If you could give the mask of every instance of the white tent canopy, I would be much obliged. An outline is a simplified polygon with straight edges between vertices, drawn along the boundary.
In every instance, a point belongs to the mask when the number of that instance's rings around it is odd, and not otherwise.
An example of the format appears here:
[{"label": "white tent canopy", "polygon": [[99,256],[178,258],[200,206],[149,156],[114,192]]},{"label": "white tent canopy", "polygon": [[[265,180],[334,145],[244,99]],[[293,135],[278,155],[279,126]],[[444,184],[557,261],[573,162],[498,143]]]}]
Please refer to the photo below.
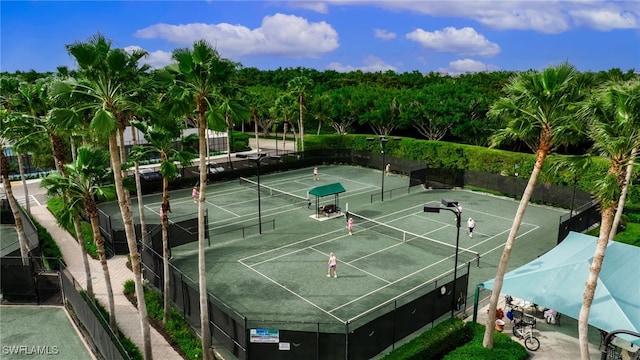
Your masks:
[{"label": "white tent canopy", "polygon": [[[505,274],[501,292],[550,308],[577,320],[581,308],[586,281],[589,275],[589,271],[598,238],[579,233],[571,232],[562,242],[550,251],[527,264]],[[614,242],[607,247],[603,264],[599,277],[593,302],[590,311],[589,324],[597,328],[608,332],[619,329],[640,332],[640,247]],[[479,284],[488,290],[493,288],[494,279]]]}]

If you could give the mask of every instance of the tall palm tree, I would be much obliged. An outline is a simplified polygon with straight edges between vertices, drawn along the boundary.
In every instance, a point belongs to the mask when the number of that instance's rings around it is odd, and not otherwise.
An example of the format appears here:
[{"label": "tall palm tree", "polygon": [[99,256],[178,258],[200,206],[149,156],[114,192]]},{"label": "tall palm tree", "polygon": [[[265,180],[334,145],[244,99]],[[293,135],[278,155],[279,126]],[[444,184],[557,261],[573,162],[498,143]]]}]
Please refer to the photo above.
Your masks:
[{"label": "tall palm tree", "polygon": [[581,127],[577,121],[573,111],[584,96],[584,82],[587,78],[580,75],[573,66],[563,62],[563,64],[546,68],[542,72],[530,71],[518,74],[505,86],[505,96],[494,103],[489,112],[490,116],[507,119],[507,126],[492,136],[492,147],[497,146],[507,141],[522,141],[536,154],[536,160],[513,221],[497,270],[489,306],[488,320],[483,341],[483,347],[493,348],[494,319],[508,261],[527,207],[536,183],[548,155],[557,148],[578,141]]},{"label": "tall palm tree", "polygon": [[[232,168],[231,153],[232,152],[231,143],[232,130],[235,121],[245,122],[249,114],[241,89],[234,86],[225,85],[227,86],[222,86],[218,93],[218,105],[215,109],[213,119],[210,119],[209,123],[209,127],[215,130],[221,130],[220,125],[224,126],[227,133],[227,151],[228,163]],[[256,138],[257,140],[257,122],[256,124]]]},{"label": "tall palm tree", "polygon": [[98,212],[96,199],[105,200],[113,200],[115,196],[114,186],[106,186],[102,184],[109,180],[110,172],[103,171],[109,164],[108,153],[101,149],[90,147],[79,147],[77,151],[76,161],[64,165],[64,173],[55,172],[50,174],[42,180],[41,186],[46,188],[48,195],[59,195],[65,198],[65,208],[58,222],[62,224],[73,224],[80,246],[84,264],[89,298],[93,301],[92,283],[85,244],[80,227],[81,213],[84,212],[90,219],[94,240],[96,244],[106,286],[108,306],[110,315],[110,325],[114,330],[117,326],[114,297],[104,244],[104,240],[100,232],[98,218]]},{"label": "tall palm tree", "polygon": [[[200,311],[200,322],[203,357],[207,359],[213,359],[211,348],[211,334],[209,326],[209,317],[207,293],[205,252],[205,207],[207,176],[206,161],[207,152],[206,132],[209,121],[214,119],[214,110],[220,88],[229,82],[232,73],[237,64],[222,58],[212,46],[203,40],[198,40],[193,43],[193,49],[186,48],[174,49],[172,56],[176,63],[165,68],[175,85],[170,92],[168,97],[174,107],[173,111],[190,114],[195,111],[197,117],[199,144],[199,174],[198,223],[198,271]],[[164,73],[157,74],[162,77]]]},{"label": "tall palm tree", "polygon": [[[140,158],[147,154],[159,154],[160,158],[160,172],[162,176],[162,215],[161,219],[163,251],[163,270],[164,276],[163,293],[164,301],[163,305],[164,309],[163,323],[166,327],[170,314],[170,286],[169,263],[168,219],[169,205],[169,181],[175,179],[179,173],[179,169],[176,162],[183,166],[189,166],[196,155],[188,151],[180,151],[174,148],[176,139],[180,138],[181,132],[180,122],[175,119],[167,118],[164,116],[156,116],[155,126],[145,122],[133,120],[132,125],[143,133],[147,143],[145,146],[134,146],[131,154],[134,159]],[[195,140],[191,137],[186,137],[181,141],[191,143]]]},{"label": "tall palm tree", "polygon": [[305,76],[302,76],[294,78],[287,83],[287,88],[290,92],[296,96],[298,100],[299,112],[298,127],[299,131],[300,143],[300,151],[304,152],[304,130],[303,111],[305,103],[306,97],[306,93],[309,87],[313,86],[313,81]]},{"label": "tall palm tree", "polygon": [[87,41],[67,45],[67,52],[77,60],[81,75],[85,78],[78,81],[72,80],[56,83],[53,89],[54,96],[69,96],[70,92],[81,95],[78,102],[73,105],[76,112],[81,113],[88,111],[93,114],[90,126],[95,133],[108,139],[108,143],[118,203],[124,224],[134,278],[143,345],[143,355],[145,359],[152,359],[152,353],[150,333],[142,278],[140,254],[138,250],[132,214],[128,194],[123,185],[122,154],[119,150],[117,138],[121,128],[120,124],[127,113],[137,107],[130,103],[136,92],[126,86],[130,81],[122,78],[130,75],[129,67],[137,66],[136,61],[128,61],[123,49],[111,49],[111,42],[99,34],[94,36]]},{"label": "tall palm tree", "polygon": [[586,116],[591,119],[589,126],[589,137],[593,142],[593,150],[599,155],[609,159],[610,168],[604,178],[597,183],[594,194],[600,205],[601,220],[598,239],[592,262],[590,266],[581,308],[578,320],[578,324],[581,359],[589,360],[588,323],[589,315],[597,284],[597,280],[603,263],[612,228],[615,213],[620,197],[622,190],[626,185],[626,172],[629,163],[633,162],[636,152],[640,145],[640,81],[636,80],[620,84],[608,83],[598,89],[586,106]]},{"label": "tall palm tree", "polygon": [[295,99],[288,93],[284,93],[276,98],[273,105],[270,109],[270,113],[272,114],[274,118],[281,118],[284,124],[283,139],[283,153],[285,150],[285,146],[287,127],[289,127],[292,132],[294,136],[294,151],[298,151],[297,138],[295,128],[291,120],[291,115],[294,111],[295,107]]}]

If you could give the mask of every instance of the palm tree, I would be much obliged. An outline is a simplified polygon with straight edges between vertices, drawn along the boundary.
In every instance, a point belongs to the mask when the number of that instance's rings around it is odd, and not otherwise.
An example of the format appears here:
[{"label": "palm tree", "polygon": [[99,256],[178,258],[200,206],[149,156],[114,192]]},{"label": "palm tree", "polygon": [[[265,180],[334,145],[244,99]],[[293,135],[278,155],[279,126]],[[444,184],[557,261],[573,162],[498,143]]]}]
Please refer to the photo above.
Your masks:
[{"label": "palm tree", "polygon": [[[221,87],[228,83],[236,64],[220,57],[216,50],[204,40],[196,40],[192,49],[185,48],[175,49],[171,57],[177,62],[165,68],[175,84],[168,96],[174,107],[173,111],[185,114],[190,114],[195,110],[197,117],[199,144],[199,172],[198,227],[198,271],[200,310],[200,322],[203,357],[207,359],[213,359],[211,348],[211,334],[209,326],[209,318],[206,276],[205,245],[205,207],[207,176],[206,161],[207,152],[206,132],[209,121],[213,120],[215,105]],[[165,75],[160,72],[159,76]]]},{"label": "palm tree", "polygon": [[59,195],[65,198],[65,210],[57,222],[64,225],[73,224],[82,253],[89,297],[93,302],[93,294],[90,270],[85,244],[80,227],[81,213],[84,212],[90,219],[94,240],[96,244],[106,286],[108,306],[110,315],[110,325],[114,330],[117,325],[114,298],[103,238],[100,232],[98,220],[98,212],[96,199],[105,200],[113,200],[115,196],[114,187],[102,185],[111,174],[103,170],[109,165],[108,154],[102,149],[91,147],[80,147],[77,151],[76,161],[64,165],[64,173],[55,172],[50,174],[42,180],[41,186],[47,188],[48,195]]},{"label": "palm tree", "polygon": [[300,151],[304,152],[304,132],[303,111],[306,98],[306,93],[307,89],[313,85],[313,81],[305,76],[301,76],[295,78],[291,80],[287,83],[287,88],[290,92],[296,96],[298,100],[299,110],[299,114],[298,125],[300,141]]},{"label": "palm tree", "polygon": [[[223,123],[227,133],[227,151],[228,163],[232,168],[231,154],[232,150],[231,145],[231,131],[234,125],[235,120],[239,120],[243,123],[249,116],[248,109],[247,109],[240,89],[233,86],[222,86],[218,94],[218,101],[219,105],[215,108],[213,119],[209,123],[209,127],[215,130],[220,130],[220,127]],[[257,122],[256,125],[256,140],[258,136],[257,131]]]},{"label": "palm tree", "polygon": [[483,341],[483,347],[493,348],[494,319],[508,261],[528,203],[547,156],[558,147],[579,141],[581,125],[576,121],[573,110],[582,98],[585,78],[581,77],[573,66],[565,63],[550,67],[540,72],[530,71],[516,75],[505,87],[506,96],[494,103],[489,112],[490,116],[507,119],[507,126],[492,136],[492,148],[508,141],[522,141],[536,154],[536,160],[528,182],[521,199],[499,263],[490,300],[488,318]]},{"label": "palm tree", "polygon": [[586,104],[586,116],[591,119],[589,126],[589,137],[593,142],[593,150],[599,155],[609,159],[610,167],[603,180],[597,183],[594,194],[600,205],[601,218],[599,235],[585,288],[582,304],[578,320],[579,337],[581,356],[583,360],[589,360],[588,335],[588,319],[597,284],[597,280],[602,267],[618,203],[623,201],[620,197],[622,189],[627,186],[626,175],[628,164],[632,163],[640,144],[640,81],[636,80],[620,84],[608,83],[595,92],[591,100]]},{"label": "palm tree", "polygon": [[[180,122],[173,119],[157,115],[154,126],[150,125],[146,122],[136,121],[132,121],[132,125],[143,133],[144,137],[147,141],[147,145],[143,146],[134,146],[131,155],[135,160],[147,154],[151,153],[160,155],[160,172],[162,176],[162,215],[161,219],[163,251],[163,262],[164,284],[163,283],[164,308],[163,325],[166,326],[170,315],[170,286],[169,263],[168,221],[169,203],[169,180],[175,179],[179,173],[179,169],[175,162],[179,162],[183,166],[191,165],[191,160],[197,156],[189,151],[179,151],[174,148],[175,140],[179,138],[181,134],[181,130]],[[189,137],[183,139],[183,142],[190,143],[196,139]]]},{"label": "palm tree", "polygon": [[67,45],[67,52],[74,57],[85,79],[78,81],[72,80],[56,83],[53,90],[54,97],[59,96],[67,96],[71,93],[76,93],[81,96],[74,106],[75,111],[79,113],[87,111],[93,114],[90,126],[97,135],[107,137],[118,203],[124,224],[134,278],[143,342],[143,355],[145,359],[152,359],[152,353],[150,333],[142,279],[140,254],[137,247],[136,237],[128,194],[123,185],[122,159],[123,153],[119,151],[117,137],[125,114],[131,111],[136,107],[130,102],[136,92],[126,87],[130,80],[122,79],[132,73],[127,69],[137,65],[136,61],[130,61],[123,49],[111,49],[111,42],[98,33],[87,41]]},{"label": "palm tree", "polygon": [[270,112],[274,118],[282,118],[284,126],[283,137],[283,153],[285,150],[286,132],[288,125],[291,125],[290,128],[294,136],[294,151],[298,151],[297,138],[295,128],[291,121],[291,114],[294,112],[295,100],[290,94],[285,93],[278,96],[275,100],[274,105],[270,108]]}]

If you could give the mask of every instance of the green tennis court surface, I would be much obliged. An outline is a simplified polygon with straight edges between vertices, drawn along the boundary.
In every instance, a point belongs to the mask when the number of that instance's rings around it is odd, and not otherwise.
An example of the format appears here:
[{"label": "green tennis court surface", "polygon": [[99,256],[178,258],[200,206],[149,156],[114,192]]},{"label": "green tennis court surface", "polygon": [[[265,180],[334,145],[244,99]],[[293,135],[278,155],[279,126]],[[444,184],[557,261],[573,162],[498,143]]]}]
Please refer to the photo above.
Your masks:
[{"label": "green tennis court surface", "polygon": [[[459,257],[459,274],[466,262],[472,263],[467,298],[471,297],[476,284],[493,277],[518,204],[515,200],[461,190],[424,190],[419,186],[408,188],[409,178],[397,175],[385,177],[385,193],[393,189],[393,198],[385,194],[385,202],[371,202],[372,196],[381,192],[381,171],[353,166],[320,166],[320,180],[314,181],[312,168],[262,175],[260,195],[262,234],[258,234],[258,192],[256,183],[235,181],[211,184],[207,188],[205,204],[208,212],[210,243],[207,249],[208,288],[217,297],[250,320],[304,321],[330,323],[343,323],[369,313],[380,305],[390,301],[403,301],[404,296],[420,295],[432,289],[434,280],[443,277],[446,282],[452,278],[457,230],[454,213],[423,213],[424,203],[439,204],[442,198],[457,200],[463,207]],[[531,261],[555,245],[559,217],[567,211],[532,204],[528,208],[510,260],[510,269]],[[347,190],[339,196],[339,208],[375,221],[369,222],[355,215],[354,236],[348,236],[345,216],[320,221],[315,218],[316,209],[306,207],[307,193],[315,187],[339,182]],[[197,279],[197,242],[172,248],[172,264],[192,279]],[[196,216],[198,206],[191,197],[190,188],[171,192],[170,220]],[[147,221],[158,224],[161,195],[156,193],[143,198]],[[329,252],[334,252],[338,259],[338,278],[326,278]],[[473,217],[476,222],[473,239],[467,236],[465,225],[467,217]],[[100,207],[119,217],[116,203]],[[320,205],[334,203],[334,196],[328,196],[320,199]],[[132,209],[138,209],[134,199]]]},{"label": "green tennis court surface", "polygon": [[86,346],[62,307],[32,306],[0,306],[0,342],[2,346],[0,358],[5,359],[46,359],[85,360],[94,358]]},{"label": "green tennis court surface", "polygon": [[[364,316],[388,301],[406,302],[403,297],[432,290],[432,280],[445,276],[445,281],[452,278],[457,230],[454,213],[423,213],[424,203],[439,203],[442,198],[458,200],[463,207],[463,223],[460,234],[459,270],[464,262],[471,262],[468,298],[472,296],[476,284],[493,277],[518,204],[515,200],[466,191],[423,190],[419,185],[408,192],[408,178],[396,175],[385,178],[385,190],[396,189],[392,198],[385,196],[385,201],[371,203],[371,194],[380,193],[381,171],[349,166],[320,166],[320,181],[314,181],[311,168],[260,176],[261,184],[305,198],[308,191],[317,186],[340,182],[347,191],[339,196],[340,208],[365,217],[385,224],[368,223],[356,216],[353,236],[348,236],[345,216],[322,221],[315,219],[315,209],[308,209],[305,204],[275,196],[266,188],[261,189],[261,214],[264,233],[243,237],[226,229],[257,224],[258,212],[257,188],[243,186],[237,181],[210,185],[207,189],[206,200],[209,217],[211,244],[207,249],[207,285],[210,292],[249,320],[334,323],[343,323]],[[554,247],[557,236],[558,217],[567,211],[536,205],[529,205],[510,262],[510,270],[529,261]],[[192,279],[197,279],[197,242],[172,248],[172,263]],[[188,190],[171,193],[172,217],[195,215],[197,210]],[[329,252],[334,252],[338,259],[338,278],[326,277]],[[145,196],[145,208],[152,213],[159,208],[160,195]],[[468,237],[464,225],[468,217],[474,217],[476,225],[473,238]],[[321,204],[333,203],[333,196],[322,198]],[[275,231],[265,224],[275,221]],[[480,267],[476,267],[476,253],[480,256]]]}]

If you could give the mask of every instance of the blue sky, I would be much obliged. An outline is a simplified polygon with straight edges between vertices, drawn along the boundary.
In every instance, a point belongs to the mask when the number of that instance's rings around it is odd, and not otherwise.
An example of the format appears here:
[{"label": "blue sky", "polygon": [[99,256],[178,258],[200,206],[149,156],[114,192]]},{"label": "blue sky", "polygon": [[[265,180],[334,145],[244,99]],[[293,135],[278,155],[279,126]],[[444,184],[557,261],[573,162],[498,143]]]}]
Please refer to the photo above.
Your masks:
[{"label": "blue sky", "polygon": [[567,61],[582,71],[597,71],[615,68],[640,71],[640,1],[559,0],[553,1],[531,0],[365,1],[337,0],[323,1],[78,1],[0,1],[0,71],[55,71],[57,66],[65,65],[75,69],[75,64],[65,50],[65,44],[84,41],[100,32],[120,48],[142,48],[150,54],[145,61],[155,68],[171,63],[171,52],[177,48],[191,47],[195,39],[205,38],[224,57],[261,70],[291,67],[300,67],[346,71],[445,72],[453,74],[479,71],[540,69]]}]

